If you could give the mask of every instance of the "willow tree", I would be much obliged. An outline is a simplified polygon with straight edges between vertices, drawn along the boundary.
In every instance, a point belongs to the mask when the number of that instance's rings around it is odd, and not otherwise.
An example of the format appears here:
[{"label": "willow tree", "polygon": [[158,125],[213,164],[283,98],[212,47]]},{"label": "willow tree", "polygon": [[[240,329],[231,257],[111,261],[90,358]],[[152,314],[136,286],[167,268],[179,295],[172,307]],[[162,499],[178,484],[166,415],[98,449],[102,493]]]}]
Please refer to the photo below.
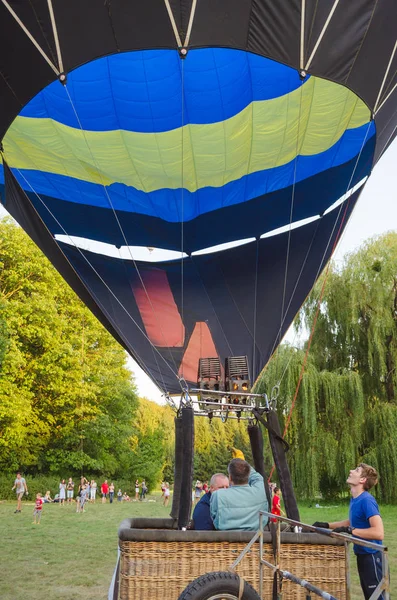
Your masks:
[{"label": "willow tree", "polygon": [[[302,496],[311,496],[317,491],[328,493],[344,489],[348,469],[360,459],[378,467],[381,476],[378,494],[384,502],[397,500],[397,233],[390,233],[366,242],[357,252],[347,255],[342,265],[332,264],[327,277],[327,282],[318,313],[319,294],[323,283],[321,278],[305,303],[295,325],[300,334],[310,331],[316,318],[317,322],[303,379],[300,387],[287,436],[291,444],[290,464],[297,491]],[[285,421],[294,397],[305,350],[285,346],[280,348],[258,381],[257,389],[270,389],[276,382],[281,381],[278,410],[281,420]]]}]

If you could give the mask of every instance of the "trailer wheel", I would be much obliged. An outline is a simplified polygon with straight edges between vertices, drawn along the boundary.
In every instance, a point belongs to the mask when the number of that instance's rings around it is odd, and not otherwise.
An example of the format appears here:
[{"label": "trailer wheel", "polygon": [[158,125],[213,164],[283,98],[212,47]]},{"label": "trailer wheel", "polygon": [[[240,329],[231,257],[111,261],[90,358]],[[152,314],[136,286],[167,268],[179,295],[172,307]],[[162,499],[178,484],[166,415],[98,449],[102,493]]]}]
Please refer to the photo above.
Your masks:
[{"label": "trailer wheel", "polygon": [[239,598],[240,582],[240,577],[234,573],[226,572],[212,572],[199,577],[189,584],[181,594],[177,600],[260,600],[260,597],[251,585],[244,581],[243,593]]}]

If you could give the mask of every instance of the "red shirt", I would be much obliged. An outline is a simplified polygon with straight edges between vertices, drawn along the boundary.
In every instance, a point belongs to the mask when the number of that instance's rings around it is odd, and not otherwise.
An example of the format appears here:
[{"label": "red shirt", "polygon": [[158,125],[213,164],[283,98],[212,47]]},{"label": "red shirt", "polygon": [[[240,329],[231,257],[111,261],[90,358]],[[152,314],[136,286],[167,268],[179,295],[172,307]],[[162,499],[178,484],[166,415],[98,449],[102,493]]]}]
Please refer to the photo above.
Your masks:
[{"label": "red shirt", "polygon": [[[280,497],[276,495],[274,495],[272,501],[272,506],[271,513],[278,516],[281,516],[281,510],[280,501]],[[271,522],[277,522],[277,519],[271,519]]]},{"label": "red shirt", "polygon": [[42,498],[38,498],[40,499],[36,499],[35,506],[35,510],[42,510],[43,502]]},{"label": "red shirt", "polygon": [[101,487],[101,493],[106,494],[108,493],[109,489],[109,485],[107,483],[103,483]]}]

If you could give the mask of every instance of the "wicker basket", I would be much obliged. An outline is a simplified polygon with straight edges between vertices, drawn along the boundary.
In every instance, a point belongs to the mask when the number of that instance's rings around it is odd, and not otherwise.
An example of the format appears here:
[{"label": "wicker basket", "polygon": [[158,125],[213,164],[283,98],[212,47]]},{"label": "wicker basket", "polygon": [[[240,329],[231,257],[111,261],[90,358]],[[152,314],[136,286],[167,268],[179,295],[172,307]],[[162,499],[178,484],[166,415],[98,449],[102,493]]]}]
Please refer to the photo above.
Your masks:
[{"label": "wicker basket", "polygon": [[[139,600],[146,598],[153,600],[175,600],[188,584],[197,577],[208,572],[228,570],[253,536],[252,532],[217,532],[181,531],[173,530],[173,521],[169,519],[128,519],[122,523],[119,532],[121,557],[119,579],[120,600]],[[334,540],[313,534],[282,533],[280,563],[281,568],[309,581],[340,600],[346,599],[345,554],[345,547]],[[258,590],[259,574],[259,544],[256,543],[237,568],[237,572]],[[283,585],[283,600],[306,600],[306,590],[286,580]],[[264,566],[264,598],[271,597],[272,581],[272,571]],[[265,533],[265,559],[274,562],[269,533]]]}]

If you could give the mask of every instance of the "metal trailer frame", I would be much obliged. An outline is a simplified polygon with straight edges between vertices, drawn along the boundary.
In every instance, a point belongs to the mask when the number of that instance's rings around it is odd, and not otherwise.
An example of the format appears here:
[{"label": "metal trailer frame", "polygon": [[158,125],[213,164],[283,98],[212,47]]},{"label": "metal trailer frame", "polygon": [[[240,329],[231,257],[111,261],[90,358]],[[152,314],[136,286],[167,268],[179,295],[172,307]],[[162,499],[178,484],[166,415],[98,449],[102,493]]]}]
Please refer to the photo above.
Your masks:
[{"label": "metal trailer frame", "polygon": [[[238,565],[246,555],[255,542],[259,539],[260,552],[259,553],[259,596],[263,599],[263,570],[264,566],[269,567],[273,572],[278,574],[278,593],[281,594],[282,579],[286,579],[303,587],[309,592],[306,598],[311,599],[310,592],[326,600],[339,600],[327,592],[316,587],[309,582],[298,577],[289,572],[282,569],[280,565],[281,553],[281,534],[280,524],[284,522],[294,527],[296,532],[300,532],[303,527],[306,530],[311,531],[339,539],[344,541],[346,560],[346,600],[351,600],[350,559],[350,544],[354,544],[374,549],[382,553],[382,578],[379,584],[372,594],[369,600],[378,600],[383,592],[385,600],[390,600],[390,583],[388,561],[388,550],[387,546],[380,545],[357,538],[347,534],[332,533],[332,530],[324,529],[305,524],[288,518],[275,515],[262,510],[259,514],[259,529],[251,540],[231,566],[230,570],[234,571]],[[277,520],[276,532],[276,547],[275,560],[276,564],[272,564],[263,558],[263,550],[264,546],[263,539],[263,517],[273,518]]]}]

